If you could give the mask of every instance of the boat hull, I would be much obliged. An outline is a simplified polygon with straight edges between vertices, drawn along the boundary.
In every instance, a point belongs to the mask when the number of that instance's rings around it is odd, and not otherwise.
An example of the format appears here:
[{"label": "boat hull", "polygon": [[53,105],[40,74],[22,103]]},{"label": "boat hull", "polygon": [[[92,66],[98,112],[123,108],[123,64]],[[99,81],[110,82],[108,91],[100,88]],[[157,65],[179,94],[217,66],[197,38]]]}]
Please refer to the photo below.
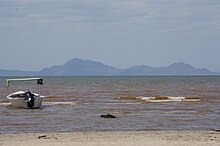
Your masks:
[{"label": "boat hull", "polygon": [[18,92],[23,93],[20,91],[15,93],[14,93],[7,96],[7,98],[11,104],[12,107],[21,108],[39,108],[42,104],[42,103],[44,96],[40,96],[39,94],[33,94],[34,96],[34,102],[33,106],[29,107],[31,106],[28,106],[28,101],[23,97],[17,97],[17,96],[21,95],[17,93],[20,93]]}]

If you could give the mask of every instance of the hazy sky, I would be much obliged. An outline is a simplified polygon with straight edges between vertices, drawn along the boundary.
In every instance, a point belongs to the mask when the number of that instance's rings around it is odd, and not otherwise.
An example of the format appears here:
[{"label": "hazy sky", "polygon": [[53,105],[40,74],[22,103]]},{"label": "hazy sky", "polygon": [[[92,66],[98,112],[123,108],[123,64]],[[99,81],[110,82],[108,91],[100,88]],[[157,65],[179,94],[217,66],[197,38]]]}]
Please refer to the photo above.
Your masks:
[{"label": "hazy sky", "polygon": [[204,67],[214,71],[220,71],[220,0],[0,0],[0,69],[39,70],[57,64],[62,64],[71,59],[75,58],[88,59],[101,62],[117,67],[130,67],[134,65],[165,66],[177,62],[185,62],[199,68]]}]

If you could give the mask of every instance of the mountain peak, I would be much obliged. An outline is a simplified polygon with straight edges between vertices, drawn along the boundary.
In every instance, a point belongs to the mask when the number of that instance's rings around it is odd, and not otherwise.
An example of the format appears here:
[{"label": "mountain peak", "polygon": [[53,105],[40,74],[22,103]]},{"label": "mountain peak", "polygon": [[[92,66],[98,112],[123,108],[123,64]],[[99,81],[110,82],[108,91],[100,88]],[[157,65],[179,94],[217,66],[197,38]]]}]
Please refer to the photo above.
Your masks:
[{"label": "mountain peak", "polygon": [[94,67],[103,66],[107,66],[103,64],[102,63],[89,60],[85,60],[76,58],[73,59],[72,59],[64,64],[64,66],[69,67],[67,66],[72,67],[80,67],[78,68],[83,67]]},{"label": "mountain peak", "polygon": [[195,68],[191,65],[187,64],[183,62],[178,62],[180,63],[174,63],[168,66],[169,67],[174,67],[172,68],[178,67],[178,68],[182,67],[187,68],[185,67],[190,68]]},{"label": "mountain peak", "polygon": [[46,70],[39,72],[39,75],[44,75],[51,76],[49,75],[56,76],[105,76],[114,75],[118,74],[118,69],[115,68],[107,65],[105,65],[102,63],[89,60],[86,60],[75,58],[68,61],[63,65],[59,66],[57,66],[57,68],[54,66]]},{"label": "mountain peak", "polygon": [[77,63],[84,62],[84,60],[77,58],[73,58],[75,59],[72,59],[66,62],[65,64]]}]

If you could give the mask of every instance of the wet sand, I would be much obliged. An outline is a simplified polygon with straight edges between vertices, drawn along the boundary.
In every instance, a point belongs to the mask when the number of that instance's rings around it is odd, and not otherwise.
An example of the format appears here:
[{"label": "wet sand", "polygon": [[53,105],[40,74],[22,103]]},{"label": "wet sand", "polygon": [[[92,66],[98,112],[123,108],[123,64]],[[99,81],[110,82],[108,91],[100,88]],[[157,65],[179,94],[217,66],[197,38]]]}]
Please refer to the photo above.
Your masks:
[{"label": "wet sand", "polygon": [[191,146],[189,145],[196,146],[220,146],[220,132],[210,131],[143,131],[137,132],[83,132],[61,133],[32,133],[10,134],[0,134],[0,145],[3,146],[7,145],[8,146],[35,146],[39,145],[44,146],[58,146],[63,145],[68,146],[73,145],[82,146],[86,145],[95,146],[121,145],[132,146],[150,146],[154,145],[161,146]]}]

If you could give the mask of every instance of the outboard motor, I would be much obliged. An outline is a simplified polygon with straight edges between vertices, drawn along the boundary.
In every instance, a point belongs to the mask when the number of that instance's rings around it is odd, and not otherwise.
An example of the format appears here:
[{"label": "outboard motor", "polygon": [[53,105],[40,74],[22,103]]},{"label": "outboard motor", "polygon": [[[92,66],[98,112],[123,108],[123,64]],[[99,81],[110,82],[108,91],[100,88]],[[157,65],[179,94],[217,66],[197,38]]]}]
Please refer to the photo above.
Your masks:
[{"label": "outboard motor", "polygon": [[34,107],[34,103],[35,99],[34,100],[34,95],[28,90],[29,91],[25,92],[27,105],[29,108],[33,108]]}]

